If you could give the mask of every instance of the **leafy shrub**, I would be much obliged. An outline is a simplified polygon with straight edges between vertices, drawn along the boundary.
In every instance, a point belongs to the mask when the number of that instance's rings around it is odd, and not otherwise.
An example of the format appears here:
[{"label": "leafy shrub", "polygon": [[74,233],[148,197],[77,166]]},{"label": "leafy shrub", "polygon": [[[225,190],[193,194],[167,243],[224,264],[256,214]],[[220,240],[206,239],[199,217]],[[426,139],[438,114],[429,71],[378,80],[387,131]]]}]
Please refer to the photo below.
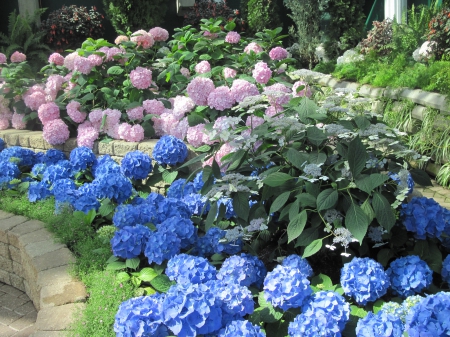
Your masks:
[{"label": "leafy shrub", "polygon": [[104,7],[108,18],[109,18],[116,32],[120,33],[136,31],[142,28],[147,29],[152,27],[161,25],[164,21],[164,18],[167,11],[167,0],[103,0]]},{"label": "leafy shrub", "polygon": [[392,41],[392,31],[393,33],[392,24],[392,20],[386,19],[381,22],[377,21],[373,21],[373,28],[369,32],[367,38],[362,40],[360,44],[361,53],[366,54],[370,53],[371,51],[375,51],[379,55],[386,55],[390,53],[391,49],[390,44]]},{"label": "leafy shrub", "polygon": [[199,28],[202,19],[214,19],[222,18],[226,21],[230,21],[234,20],[237,26],[236,30],[240,31],[244,30],[245,26],[239,15],[239,11],[233,9],[227,6],[225,1],[221,0],[220,1],[208,0],[197,0],[193,8],[187,11],[183,22],[183,26],[190,25],[194,27]]},{"label": "leafy shrub", "polygon": [[429,23],[429,31],[427,37],[429,41],[434,41],[435,43],[431,45],[433,51],[435,55],[436,59],[440,59],[446,54],[450,51],[450,8],[444,8],[434,17],[433,17]]},{"label": "leafy shrub", "polygon": [[331,61],[325,62],[327,61],[321,61],[315,66],[313,70],[319,72],[327,74],[330,74],[334,72],[336,68],[336,63],[335,61]]},{"label": "leafy shrub", "polygon": [[71,5],[71,6],[64,6],[60,9],[54,11],[50,13],[48,18],[42,22],[42,30],[46,33],[45,42],[56,51],[60,52],[66,49],[73,49],[79,46],[85,39],[89,37],[97,39],[103,35],[104,29],[102,22],[104,16],[98,12],[94,6],[88,11],[86,7],[82,6]]},{"label": "leafy shrub", "polygon": [[276,1],[272,0],[248,0],[248,21],[249,33],[253,33],[262,31],[265,29],[273,29],[281,25],[279,14],[279,8]]}]

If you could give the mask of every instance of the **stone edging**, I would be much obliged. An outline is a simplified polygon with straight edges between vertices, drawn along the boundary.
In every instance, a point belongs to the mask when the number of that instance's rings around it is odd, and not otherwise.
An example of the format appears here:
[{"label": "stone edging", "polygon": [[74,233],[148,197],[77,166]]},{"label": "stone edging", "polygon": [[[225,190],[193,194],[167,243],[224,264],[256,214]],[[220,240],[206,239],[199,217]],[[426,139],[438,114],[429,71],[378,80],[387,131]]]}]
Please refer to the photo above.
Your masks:
[{"label": "stone edging", "polygon": [[62,332],[69,327],[74,313],[83,309],[84,305],[87,295],[84,284],[68,274],[69,265],[75,260],[69,249],[63,244],[55,243],[53,236],[44,226],[42,222],[0,211],[0,281],[10,285],[25,292],[32,301],[38,313],[35,325],[36,331],[32,336],[37,337],[61,336]]}]

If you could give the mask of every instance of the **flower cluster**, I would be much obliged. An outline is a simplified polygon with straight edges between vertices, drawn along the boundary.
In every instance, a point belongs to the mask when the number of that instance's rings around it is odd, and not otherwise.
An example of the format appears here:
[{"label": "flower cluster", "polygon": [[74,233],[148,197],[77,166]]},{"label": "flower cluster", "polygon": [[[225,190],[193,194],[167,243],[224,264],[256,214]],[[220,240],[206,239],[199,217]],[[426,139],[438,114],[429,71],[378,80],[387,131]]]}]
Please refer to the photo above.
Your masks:
[{"label": "flower cluster", "polygon": [[236,255],[228,257],[223,263],[217,275],[217,279],[222,281],[226,284],[238,284],[242,286],[255,286],[261,289],[265,276],[266,278],[267,270],[262,261],[256,257],[248,254],[242,253],[240,256]]},{"label": "flower cluster", "polygon": [[121,172],[127,177],[131,179],[145,179],[153,169],[150,156],[142,152],[137,150],[138,151],[132,151],[127,153],[123,159],[121,163]]},{"label": "flower cluster", "polygon": [[367,316],[358,320],[356,331],[356,336],[359,337],[386,336],[387,337],[403,337],[403,323],[398,316],[391,313],[388,313],[380,309],[376,315],[371,312],[369,312]]},{"label": "flower cluster", "polygon": [[133,258],[139,256],[143,250],[147,241],[151,234],[151,232],[149,228],[138,224],[134,226],[125,226],[117,231],[115,232],[114,236],[111,240],[111,244],[112,250],[114,255],[126,259]]},{"label": "flower cluster", "polygon": [[70,156],[70,162],[75,172],[81,171],[91,167],[95,164],[97,160],[95,155],[91,149],[86,147],[78,147],[71,151]]},{"label": "flower cluster", "polygon": [[165,273],[171,280],[175,280],[179,284],[190,284],[205,283],[208,281],[216,279],[216,269],[205,258],[184,254],[179,254],[169,260]]},{"label": "flower cluster", "polygon": [[309,310],[299,315],[289,324],[288,331],[290,337],[307,337],[324,336],[328,337],[337,336],[341,336],[340,329],[336,321],[332,319],[331,315],[321,310]]},{"label": "flower cluster", "polygon": [[141,67],[137,67],[137,68],[131,71],[130,74],[130,80],[133,86],[138,89],[145,89],[149,88],[152,82],[152,71],[146,68]]},{"label": "flower cluster", "polygon": [[187,157],[188,153],[187,147],[184,142],[171,135],[167,135],[160,138],[156,144],[154,148],[152,153],[153,157],[159,164],[170,165],[175,165],[179,163],[183,163]]}]

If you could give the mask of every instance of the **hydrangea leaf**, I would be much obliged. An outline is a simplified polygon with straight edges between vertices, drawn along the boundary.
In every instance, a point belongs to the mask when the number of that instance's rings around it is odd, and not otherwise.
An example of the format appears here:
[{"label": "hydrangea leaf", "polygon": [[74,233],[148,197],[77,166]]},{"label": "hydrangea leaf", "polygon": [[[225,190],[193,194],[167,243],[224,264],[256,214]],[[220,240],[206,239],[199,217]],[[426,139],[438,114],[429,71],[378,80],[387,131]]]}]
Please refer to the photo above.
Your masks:
[{"label": "hydrangea leaf", "polygon": [[140,263],[140,259],[138,258],[129,258],[131,259],[126,259],[126,267],[132,269],[136,269],[138,268]]},{"label": "hydrangea leaf", "polygon": [[314,126],[307,129],[307,139],[313,144],[317,146],[321,146],[319,145],[322,144],[323,141],[327,139],[327,137],[323,131]]},{"label": "hydrangea leaf", "polygon": [[323,210],[326,210],[334,207],[338,200],[338,193],[336,190],[332,189],[327,189],[325,190],[324,190],[318,195],[317,200],[317,208],[319,212]]},{"label": "hydrangea leaf", "polygon": [[303,246],[307,246],[317,239],[319,235],[318,232],[318,228],[306,228],[298,238],[295,245],[295,248]]},{"label": "hydrangea leaf", "polygon": [[166,170],[162,173],[163,181],[169,184],[173,184],[172,183],[176,178],[179,172],[175,171],[170,172]]},{"label": "hydrangea leaf", "polygon": [[116,276],[116,282],[121,283],[129,281],[131,279],[130,275],[126,272],[118,272]]},{"label": "hydrangea leaf", "polygon": [[126,263],[122,261],[116,261],[108,264],[107,263],[106,270],[116,270],[125,269],[126,267]]},{"label": "hydrangea leaf", "polygon": [[375,217],[375,213],[370,203],[369,199],[366,199],[362,205],[361,204],[361,208],[368,217],[369,219],[369,223],[371,223]]},{"label": "hydrangea leaf", "polygon": [[317,200],[312,194],[306,193],[301,193],[296,196],[296,197],[300,204],[300,207],[304,208],[305,207],[316,207],[316,200]]},{"label": "hydrangea leaf", "polygon": [[443,260],[442,258],[442,254],[435,242],[430,242],[429,245],[429,254],[426,256],[424,258],[431,270],[432,270],[437,273],[441,273]]},{"label": "hydrangea leaf", "polygon": [[243,192],[239,192],[234,195],[233,200],[233,208],[238,217],[244,220],[247,220],[250,211],[249,202],[248,202],[250,195],[250,193]]},{"label": "hydrangea leaf", "polygon": [[315,287],[320,289],[321,290],[334,290],[335,286],[334,287],[331,278],[324,274],[319,274],[311,279],[311,286],[315,286]]},{"label": "hydrangea leaf", "polygon": [[267,185],[272,187],[276,187],[280,186],[293,179],[293,177],[288,174],[280,172],[276,172],[272,173],[263,180],[263,182]]},{"label": "hydrangea leaf", "polygon": [[366,149],[361,140],[359,136],[358,136],[349,143],[348,152],[348,161],[351,173],[356,178],[362,171],[365,166],[367,158],[367,153]]},{"label": "hydrangea leaf", "polygon": [[410,172],[412,179],[413,177],[414,182],[422,186],[432,186],[432,183],[430,178],[426,172],[422,170],[418,169],[412,169],[408,172]]},{"label": "hydrangea leaf", "polygon": [[290,191],[286,191],[277,197],[272,204],[269,212],[272,213],[276,212],[282,208],[286,203],[289,198],[291,192]]},{"label": "hydrangea leaf", "polygon": [[363,318],[368,315],[367,314],[368,312],[364,310],[365,309],[359,307],[355,305],[352,305],[350,306],[351,310],[351,316],[355,316],[361,318]]},{"label": "hydrangea leaf", "polygon": [[165,293],[171,286],[175,284],[175,282],[171,281],[170,280],[166,275],[162,274],[154,278],[150,283],[154,289],[158,291],[158,292]]},{"label": "hydrangea leaf", "polygon": [[107,74],[112,75],[119,75],[123,73],[124,71],[124,69],[122,67],[118,66],[113,66],[109,68],[108,67]]},{"label": "hydrangea leaf", "polygon": [[304,210],[296,216],[289,223],[287,229],[288,239],[288,243],[295,239],[301,235],[303,231],[307,221],[307,212],[308,211]]},{"label": "hydrangea leaf", "polygon": [[380,250],[377,255],[377,261],[384,267],[386,267],[389,261],[394,255],[391,249],[384,248]]},{"label": "hydrangea leaf", "polygon": [[354,203],[352,203],[346,213],[345,222],[346,227],[357,240],[361,243],[365,237],[369,224],[369,219],[365,213],[361,208],[361,207]]},{"label": "hydrangea leaf", "polygon": [[305,163],[307,163],[309,158],[308,154],[304,153],[302,153],[292,148],[288,148],[290,149],[286,152],[286,156],[290,163],[296,167],[297,168],[301,170]]},{"label": "hydrangea leaf", "polygon": [[156,277],[159,275],[153,268],[146,267],[148,268],[143,268],[139,273],[139,277],[142,281],[146,282],[150,282]]},{"label": "hydrangea leaf", "polygon": [[313,241],[306,247],[302,256],[304,258],[311,256],[318,252],[322,247],[322,239],[317,239]]},{"label": "hydrangea leaf", "polygon": [[418,255],[421,259],[425,259],[429,254],[429,244],[427,240],[417,240],[414,246],[414,247],[413,251],[415,255]]},{"label": "hydrangea leaf", "polygon": [[375,212],[376,218],[380,225],[384,227],[389,233],[395,224],[396,220],[394,212],[389,202],[381,193],[375,192],[373,195],[372,205]]},{"label": "hydrangea leaf", "polygon": [[289,220],[293,220],[296,215],[298,214],[300,205],[300,201],[301,200],[297,199],[292,203],[292,205],[289,210]]},{"label": "hydrangea leaf", "polygon": [[357,178],[355,182],[357,187],[361,190],[369,194],[371,194],[375,188],[381,185],[389,179],[388,175],[383,174],[375,173],[368,176],[363,177],[365,178],[358,179]]}]

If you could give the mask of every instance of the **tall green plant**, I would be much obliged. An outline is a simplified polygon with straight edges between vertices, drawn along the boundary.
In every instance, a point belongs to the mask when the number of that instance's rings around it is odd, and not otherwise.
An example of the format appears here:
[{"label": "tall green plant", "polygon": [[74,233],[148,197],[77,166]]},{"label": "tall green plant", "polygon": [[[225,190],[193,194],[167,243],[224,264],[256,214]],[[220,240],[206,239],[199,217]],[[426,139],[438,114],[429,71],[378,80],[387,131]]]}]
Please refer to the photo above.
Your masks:
[{"label": "tall green plant", "polygon": [[272,0],[249,0],[247,5],[248,7],[247,15],[249,31],[251,33],[259,32],[268,29],[273,29],[277,27],[282,25],[279,15],[279,8],[276,1]]},{"label": "tall green plant", "polygon": [[106,13],[117,33],[131,32],[143,29],[147,30],[153,27],[158,26],[164,22],[164,18],[167,11],[167,0],[103,0]]}]

